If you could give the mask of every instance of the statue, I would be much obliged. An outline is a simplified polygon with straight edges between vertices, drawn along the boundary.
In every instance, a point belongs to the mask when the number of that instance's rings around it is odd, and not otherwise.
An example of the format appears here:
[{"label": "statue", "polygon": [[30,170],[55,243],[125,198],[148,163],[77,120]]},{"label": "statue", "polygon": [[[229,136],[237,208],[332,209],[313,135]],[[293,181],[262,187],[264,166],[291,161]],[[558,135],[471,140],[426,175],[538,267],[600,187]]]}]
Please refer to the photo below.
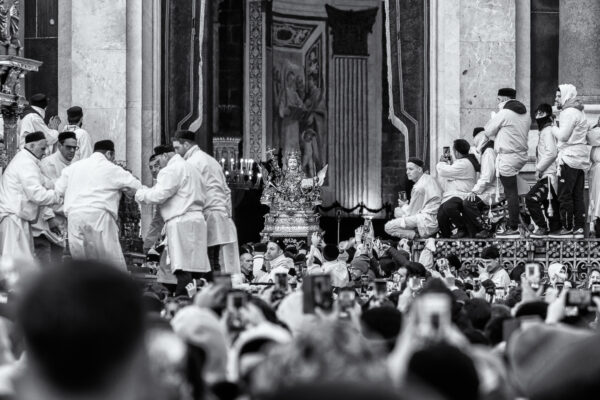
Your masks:
[{"label": "statue", "polygon": [[267,240],[271,237],[303,237],[307,238],[314,232],[319,230],[319,216],[314,209],[317,205],[321,204],[321,188],[325,180],[328,166],[320,170],[314,178],[306,178],[301,166],[301,156],[299,151],[292,151],[287,153],[285,170],[280,168],[274,155],[274,151],[270,148],[267,152],[267,161],[261,166],[264,185],[261,203],[269,206],[269,214],[265,216],[265,228],[262,233],[263,239]]},{"label": "statue", "polygon": [[19,33],[20,15],[19,6],[20,0],[15,0],[9,10],[8,32],[9,34],[8,36],[10,40],[10,47],[14,48],[16,52],[16,55],[20,55],[21,45],[19,38]]}]

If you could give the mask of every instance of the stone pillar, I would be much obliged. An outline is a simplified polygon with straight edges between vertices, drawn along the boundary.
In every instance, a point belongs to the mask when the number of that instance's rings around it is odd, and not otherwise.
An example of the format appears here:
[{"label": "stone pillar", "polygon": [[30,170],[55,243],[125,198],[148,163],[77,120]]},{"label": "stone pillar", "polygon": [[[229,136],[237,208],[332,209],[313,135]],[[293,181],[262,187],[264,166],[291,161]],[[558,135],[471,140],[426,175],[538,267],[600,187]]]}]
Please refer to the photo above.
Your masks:
[{"label": "stone pillar", "polygon": [[369,102],[369,92],[373,90],[369,88],[369,53],[368,38],[371,33],[379,10],[375,8],[359,10],[342,10],[326,5],[329,26],[331,26],[333,39],[332,44],[333,53],[332,82],[332,135],[333,153],[330,159],[332,163],[330,176],[334,190],[335,199],[348,208],[363,202],[370,208],[379,207],[381,202],[380,186],[377,190],[377,196],[371,196],[374,190],[371,186],[373,173],[371,167],[374,163],[380,166],[372,156],[370,149],[372,143],[382,141],[369,128],[369,122],[373,109]]},{"label": "stone pillar", "polygon": [[267,102],[266,83],[267,64],[266,39],[266,33],[267,27],[266,23],[265,0],[246,0],[246,21],[244,65],[244,106],[244,158],[251,158],[255,160],[261,160],[265,159],[266,123],[266,106]]},{"label": "stone pillar", "polygon": [[568,83],[575,85],[579,96],[586,104],[600,104],[600,63],[600,2],[596,0],[560,0],[559,16],[560,20],[559,47],[559,84]]}]

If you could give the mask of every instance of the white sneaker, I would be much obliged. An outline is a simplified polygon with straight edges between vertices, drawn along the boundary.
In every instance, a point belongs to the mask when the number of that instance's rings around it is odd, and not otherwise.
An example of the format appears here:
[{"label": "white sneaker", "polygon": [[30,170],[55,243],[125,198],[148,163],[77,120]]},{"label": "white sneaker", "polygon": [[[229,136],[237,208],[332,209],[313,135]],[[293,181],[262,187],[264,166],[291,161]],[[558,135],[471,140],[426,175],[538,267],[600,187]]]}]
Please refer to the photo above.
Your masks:
[{"label": "white sneaker", "polygon": [[583,239],[584,237],[584,230],[583,228],[579,228],[573,232],[573,237],[576,239]]}]

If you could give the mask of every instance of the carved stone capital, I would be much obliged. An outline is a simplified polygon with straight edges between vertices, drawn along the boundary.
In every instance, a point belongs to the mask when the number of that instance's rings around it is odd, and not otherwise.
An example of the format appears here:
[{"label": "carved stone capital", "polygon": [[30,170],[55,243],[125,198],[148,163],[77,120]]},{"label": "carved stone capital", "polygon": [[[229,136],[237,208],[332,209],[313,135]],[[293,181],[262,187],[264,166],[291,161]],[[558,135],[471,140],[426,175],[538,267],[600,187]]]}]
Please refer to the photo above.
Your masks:
[{"label": "carved stone capital", "polygon": [[372,8],[361,10],[342,10],[325,4],[326,11],[328,16],[328,22],[331,28],[333,39],[332,47],[334,56],[335,55],[368,56],[368,34],[372,32],[378,10],[378,8]]}]

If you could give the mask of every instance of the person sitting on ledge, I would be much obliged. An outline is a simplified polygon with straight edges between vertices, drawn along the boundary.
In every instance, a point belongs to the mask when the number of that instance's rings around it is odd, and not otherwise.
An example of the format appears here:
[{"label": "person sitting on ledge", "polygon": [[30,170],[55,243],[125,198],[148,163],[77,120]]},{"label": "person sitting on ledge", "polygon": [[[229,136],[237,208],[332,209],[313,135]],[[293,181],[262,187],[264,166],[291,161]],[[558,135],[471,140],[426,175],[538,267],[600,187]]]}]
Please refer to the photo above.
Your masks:
[{"label": "person sitting on ledge", "polygon": [[[470,147],[469,143],[463,139],[458,139],[453,142],[454,162],[443,155],[436,167],[438,175],[438,179],[443,189],[442,203],[438,211],[437,216],[441,237],[457,239],[467,236],[467,232],[464,220],[462,215],[463,209],[463,200],[475,184],[477,179],[477,174],[480,170],[480,164],[474,155],[469,153]],[[453,236],[452,232],[454,226],[458,230]]]},{"label": "person sitting on ledge", "polygon": [[416,184],[412,187],[410,202],[405,202],[399,199],[399,206],[395,210],[395,219],[387,222],[385,226],[385,231],[390,235],[401,238],[413,239],[417,234],[422,237],[430,237],[438,231],[437,213],[441,203],[442,193],[441,189],[436,179],[424,173],[424,162],[418,158],[412,157],[407,162],[407,177]]},{"label": "person sitting on ledge", "polygon": [[[481,156],[480,163],[481,170],[479,178],[469,193],[463,201],[463,215],[468,232],[469,237],[475,237],[479,239],[485,239],[491,237],[491,232],[484,228],[484,222],[482,216],[482,211],[485,205],[491,206],[500,200],[502,190],[502,186],[497,182],[496,171],[496,153],[494,149],[494,141],[488,140],[483,127],[476,127],[473,131],[473,139],[476,150]],[[496,191],[498,195],[496,199]]]}]

